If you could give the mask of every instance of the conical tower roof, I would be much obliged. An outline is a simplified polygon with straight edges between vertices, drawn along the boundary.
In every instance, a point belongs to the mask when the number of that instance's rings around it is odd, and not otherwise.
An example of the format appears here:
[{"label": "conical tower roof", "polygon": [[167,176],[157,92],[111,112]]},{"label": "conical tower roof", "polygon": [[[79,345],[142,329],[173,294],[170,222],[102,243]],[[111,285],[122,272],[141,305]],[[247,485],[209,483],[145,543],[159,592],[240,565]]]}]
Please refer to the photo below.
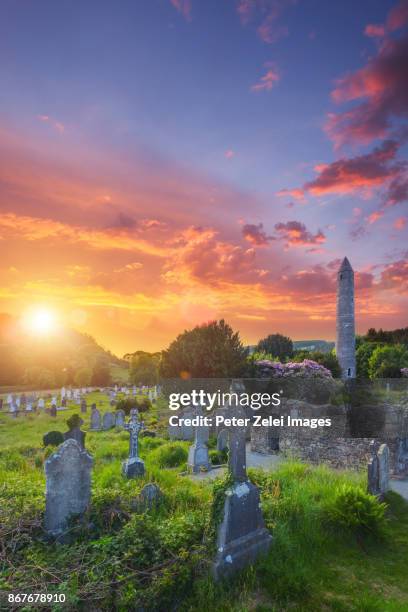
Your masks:
[{"label": "conical tower roof", "polygon": [[339,272],[349,271],[353,271],[353,270],[349,261],[347,257],[344,257],[344,258],[340,267]]}]

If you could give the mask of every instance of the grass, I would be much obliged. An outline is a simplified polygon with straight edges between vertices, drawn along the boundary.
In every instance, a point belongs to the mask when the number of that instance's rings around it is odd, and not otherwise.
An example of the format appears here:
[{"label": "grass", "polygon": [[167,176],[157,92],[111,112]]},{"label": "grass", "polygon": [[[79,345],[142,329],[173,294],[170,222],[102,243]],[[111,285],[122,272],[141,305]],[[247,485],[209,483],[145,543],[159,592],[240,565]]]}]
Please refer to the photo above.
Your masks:
[{"label": "grass", "polygon": [[[127,481],[121,477],[121,462],[128,454],[129,434],[120,430],[87,433],[87,447],[94,457],[91,510],[86,531],[78,525],[76,538],[68,546],[45,542],[41,528],[44,509],[44,481],[43,462],[52,450],[42,448],[42,435],[51,429],[66,431],[65,420],[79,408],[73,405],[54,419],[46,414],[15,419],[0,415],[0,590],[64,592],[69,602],[63,609],[135,610],[226,611],[331,611],[392,612],[408,610],[408,505],[398,495],[390,493],[387,499],[386,525],[380,534],[361,532],[330,522],[328,510],[344,486],[356,491],[365,488],[364,474],[333,471],[323,466],[315,467],[293,462],[283,463],[272,473],[250,469],[250,477],[260,488],[265,523],[274,536],[273,545],[269,555],[228,583],[215,584],[208,575],[214,549],[210,520],[212,508],[213,484],[179,476],[182,467],[163,468],[163,457],[167,456],[169,444],[163,437],[140,439],[140,453],[146,464],[146,475],[143,479]],[[134,505],[143,484],[154,481],[163,491],[163,502],[145,513]],[[88,400],[88,405],[95,401],[102,411],[110,409],[107,399],[95,392]],[[176,447],[187,450],[188,443],[177,442]],[[85,429],[89,423],[89,413],[85,417]]]}]

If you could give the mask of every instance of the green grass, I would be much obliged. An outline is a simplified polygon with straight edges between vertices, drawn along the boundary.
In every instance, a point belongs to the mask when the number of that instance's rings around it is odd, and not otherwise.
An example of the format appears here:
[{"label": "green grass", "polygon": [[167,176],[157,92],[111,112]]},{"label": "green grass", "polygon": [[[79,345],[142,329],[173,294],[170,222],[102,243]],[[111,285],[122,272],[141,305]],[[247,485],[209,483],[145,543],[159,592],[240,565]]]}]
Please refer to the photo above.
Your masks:
[{"label": "green grass", "polygon": [[[231,611],[331,611],[392,612],[408,610],[408,505],[395,494],[389,493],[385,528],[378,534],[356,530],[332,522],[329,510],[343,487],[356,491],[365,488],[364,476],[291,462],[284,463],[275,472],[250,471],[250,477],[259,486],[266,524],[273,534],[273,546],[268,556],[227,583],[215,584],[208,574],[214,550],[213,531],[211,523],[213,483],[198,482],[179,475],[182,467],[163,468],[163,456],[168,457],[169,442],[162,438],[140,438],[140,453],[146,464],[146,476],[141,479],[127,481],[121,475],[121,461],[127,456],[129,439],[126,432],[114,429],[107,432],[88,432],[86,443],[94,458],[91,510],[86,531],[78,525],[76,538],[68,545],[46,543],[42,528],[45,482],[42,463],[52,450],[42,448],[42,435],[51,429],[66,431],[65,420],[79,408],[72,406],[54,419],[46,414],[15,419],[0,415],[0,590],[64,592],[69,601],[68,609],[130,610]],[[165,496],[158,507],[143,513],[134,503],[144,483],[157,482]],[[110,409],[107,399],[96,393],[88,398],[88,405],[95,401],[102,411]],[[182,449],[188,449],[188,443],[175,443]],[[90,413],[85,418],[87,429]]]},{"label": "green grass", "polygon": [[129,367],[121,366],[117,364],[111,364],[111,376],[113,381],[119,384],[123,383],[124,384],[128,384],[129,382]]}]

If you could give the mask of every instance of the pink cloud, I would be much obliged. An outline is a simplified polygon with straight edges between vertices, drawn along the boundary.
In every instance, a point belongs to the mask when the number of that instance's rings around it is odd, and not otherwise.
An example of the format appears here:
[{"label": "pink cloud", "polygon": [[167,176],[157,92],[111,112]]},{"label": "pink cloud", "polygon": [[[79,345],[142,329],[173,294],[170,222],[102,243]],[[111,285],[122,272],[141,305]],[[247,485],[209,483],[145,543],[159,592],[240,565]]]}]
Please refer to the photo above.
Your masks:
[{"label": "pink cloud", "polygon": [[337,147],[347,143],[355,142],[360,144],[369,143],[374,139],[384,137],[391,129],[394,119],[408,119],[408,81],[406,77],[408,61],[408,34],[398,39],[386,39],[380,47],[376,56],[368,62],[366,66],[338,80],[335,88],[332,93],[332,98],[337,104],[354,101],[361,101],[352,108],[343,112],[329,115],[325,128],[328,134]]},{"label": "pink cloud", "polygon": [[229,149],[225,151],[224,155],[228,160],[233,158],[234,156],[235,158],[235,152],[231,149]]},{"label": "pink cloud", "polygon": [[252,224],[245,224],[242,229],[243,236],[247,241],[256,246],[267,246],[271,240],[275,240],[272,236],[268,236],[263,229],[263,224],[259,223],[258,225]]},{"label": "pink cloud", "polygon": [[364,32],[366,36],[375,38],[377,37],[379,38],[384,37],[385,33],[385,26],[383,25],[368,24],[365,28]]},{"label": "pink cloud", "polygon": [[62,134],[65,130],[65,126],[62,122],[58,121],[47,115],[38,115],[38,120],[42,122],[47,123],[51,126],[58,132]]},{"label": "pink cloud", "polygon": [[273,67],[269,65],[266,73],[260,78],[258,82],[251,86],[251,90],[256,92],[263,91],[270,91],[274,85],[276,83],[280,80],[280,76],[277,70]]},{"label": "pink cloud", "polygon": [[384,216],[384,212],[381,210],[377,210],[370,214],[367,219],[368,223],[371,224],[375,223]]},{"label": "pink cloud", "polygon": [[400,218],[396,219],[393,225],[394,228],[398,230],[403,230],[406,226],[408,221],[408,217],[398,217]]},{"label": "pink cloud", "polygon": [[170,0],[172,5],[180,12],[187,21],[190,21],[192,17],[191,16],[192,5],[191,0]]},{"label": "pink cloud", "polygon": [[304,224],[298,221],[291,221],[284,223],[279,223],[275,224],[275,230],[280,238],[286,241],[287,246],[309,246],[322,244],[327,240],[324,234],[320,229],[314,234],[309,231]]}]

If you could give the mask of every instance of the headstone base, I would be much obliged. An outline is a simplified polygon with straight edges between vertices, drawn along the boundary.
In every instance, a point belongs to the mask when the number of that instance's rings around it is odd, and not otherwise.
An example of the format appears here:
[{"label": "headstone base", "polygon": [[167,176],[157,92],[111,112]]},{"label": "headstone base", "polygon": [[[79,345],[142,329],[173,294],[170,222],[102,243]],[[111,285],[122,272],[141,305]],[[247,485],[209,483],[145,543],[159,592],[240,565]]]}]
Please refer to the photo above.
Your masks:
[{"label": "headstone base", "polygon": [[138,457],[134,458],[131,458],[122,463],[122,471],[123,475],[127,478],[135,478],[144,475],[145,471],[145,466],[143,460]]},{"label": "headstone base", "polygon": [[227,490],[224,504],[223,519],[218,529],[217,548],[217,554],[213,566],[213,575],[217,580],[228,576],[242,569],[249,564],[253,563],[259,556],[267,553],[272,543],[272,537],[265,527],[260,506],[259,492],[256,486],[247,481],[241,483],[237,483]]}]

